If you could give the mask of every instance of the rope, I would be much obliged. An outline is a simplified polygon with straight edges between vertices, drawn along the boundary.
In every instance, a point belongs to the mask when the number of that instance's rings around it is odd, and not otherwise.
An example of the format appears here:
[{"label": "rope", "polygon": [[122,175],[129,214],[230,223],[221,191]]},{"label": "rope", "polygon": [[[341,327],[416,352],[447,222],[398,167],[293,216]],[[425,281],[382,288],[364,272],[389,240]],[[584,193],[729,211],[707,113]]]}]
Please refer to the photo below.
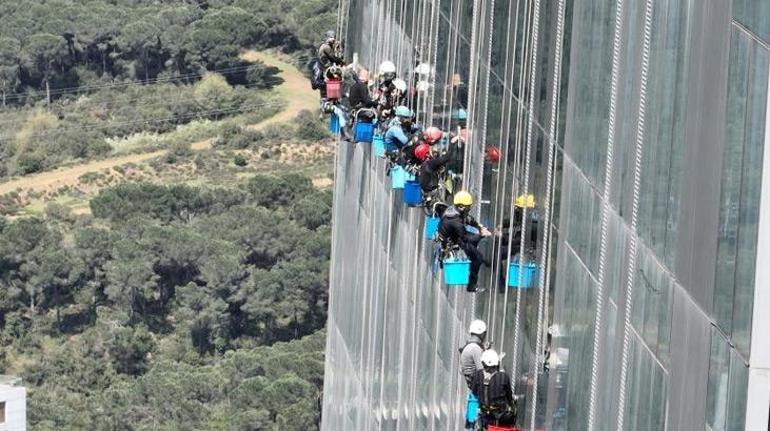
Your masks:
[{"label": "rope", "polygon": [[616,0],[616,8],[613,45],[609,116],[607,150],[605,169],[605,181],[602,199],[601,230],[599,264],[595,299],[596,307],[592,349],[593,354],[590,383],[590,392],[587,431],[594,431],[597,411],[597,396],[599,373],[599,352],[601,341],[601,330],[603,322],[604,304],[604,288],[606,272],[607,248],[610,211],[610,205],[614,168],[614,156],[616,109],[618,98],[618,86],[620,70],[620,58],[622,41],[624,4],[623,0]]},{"label": "rope", "polygon": [[[529,110],[527,132],[527,140],[525,154],[524,179],[524,184],[523,195],[527,195],[529,191],[531,157],[532,143],[534,131],[534,123],[535,117],[534,112],[537,95],[537,66],[539,42],[540,8],[540,0],[535,0],[533,13],[534,13],[532,32],[532,51],[530,81]],[[519,324],[521,309],[521,287],[517,291],[516,317],[514,338],[513,369],[512,375],[518,375],[518,354],[519,344],[518,340],[520,331]],[[527,235],[528,209],[526,204],[522,209],[521,243],[520,244],[519,265],[522,266],[524,262],[524,253]],[[519,287],[523,284],[524,271],[519,271]]]},{"label": "rope", "polygon": [[[517,196],[519,186],[518,181],[521,158],[521,149],[524,138],[522,131],[524,108],[521,98],[525,97],[524,93],[528,74],[526,66],[529,56],[529,40],[525,35],[531,32],[531,17],[530,2],[526,0],[524,6],[525,24],[524,28],[528,31],[522,32],[522,40],[524,47],[522,53],[522,72],[519,78],[519,93],[516,128],[516,136],[514,158],[512,189],[512,197]],[[508,289],[506,289],[503,311],[503,321],[507,321],[508,301]],[[514,202],[513,198],[510,204],[509,217],[510,221],[514,219]],[[500,350],[503,351],[504,346],[506,327],[503,327]],[[508,270],[506,273],[506,287],[510,282],[510,274]],[[514,333],[518,332],[518,317],[514,323]],[[512,245],[512,236],[509,236],[509,256]],[[520,304],[520,292],[517,292],[517,304]],[[512,357],[512,369],[516,364]]]},{"label": "rope", "polygon": [[[501,156],[502,172],[498,171],[496,185],[496,203],[504,202],[506,187],[506,180],[508,176],[508,161],[511,114],[512,97],[508,96],[503,99],[502,115],[500,121],[501,132],[498,143],[501,150]],[[513,16],[514,28],[517,22],[519,0],[516,1],[517,9],[513,14],[513,3],[509,1],[507,28],[505,34],[510,36],[506,38],[505,73],[507,84],[508,76],[512,80],[516,62],[511,60],[511,35],[516,46],[516,31],[511,32],[511,20]],[[487,313],[488,320],[491,324],[492,334],[497,325],[497,295],[491,292],[495,289],[490,289]],[[501,259],[498,258],[494,263],[495,270],[490,273],[490,285],[494,286],[499,280],[501,268]],[[502,220],[505,208],[504,204],[498,206],[495,216],[496,223]],[[497,242],[497,256],[501,258],[502,248],[502,240]],[[505,296],[509,292],[506,285]]]},{"label": "rope", "polygon": [[557,15],[557,32],[554,56],[553,81],[551,106],[549,136],[545,138],[548,143],[548,153],[546,183],[546,197],[544,201],[543,244],[541,251],[540,266],[538,281],[538,313],[536,334],[535,363],[535,369],[533,375],[533,395],[531,405],[531,415],[530,428],[535,431],[539,372],[539,358],[542,351],[544,310],[546,267],[550,270],[550,265],[551,201],[553,194],[553,177],[556,140],[558,103],[561,77],[561,57],[564,29],[564,16],[565,0],[559,0]]},{"label": "rope", "polygon": [[633,296],[634,278],[637,263],[638,237],[637,231],[641,181],[647,101],[646,97],[648,80],[653,12],[653,0],[646,0],[643,53],[640,83],[640,95],[634,166],[633,194],[630,235],[630,247],[627,271],[625,298],[623,336],[620,383],[617,420],[617,431],[623,431],[626,396],[631,330],[631,319],[633,303]]},{"label": "rope", "polygon": [[428,120],[429,124],[433,123],[435,100],[435,94],[437,86],[436,80],[438,71],[437,64],[438,43],[440,28],[439,12],[441,7],[441,0],[435,0],[433,20],[435,23],[435,33],[432,39],[432,55],[430,64],[431,66],[431,73],[429,76],[429,81],[432,86],[428,103],[431,108]]},{"label": "rope", "polygon": [[[264,107],[275,107],[282,106],[283,102],[272,102],[274,103],[246,105],[224,109],[204,111],[169,117],[144,120],[126,121],[114,123],[81,125],[78,130],[82,131],[91,130],[103,130],[125,126],[154,124],[182,120],[192,120],[212,115],[239,113],[249,112]],[[39,133],[29,135],[28,138],[38,138],[50,136],[55,134],[61,132],[62,128],[55,128]],[[15,138],[0,138],[0,142],[12,142]]]},{"label": "rope", "polygon": [[[209,70],[170,77],[144,80],[133,80],[100,84],[90,84],[54,89],[50,91],[50,96],[63,95],[76,95],[87,91],[109,89],[121,87],[146,86],[165,83],[185,82],[213,73],[224,75],[229,75],[237,73],[246,72],[252,69],[264,66],[263,64],[254,64]],[[22,92],[6,93],[6,101],[18,100],[34,96],[28,91]],[[316,58],[309,56],[297,56],[297,60]]]},{"label": "rope", "polygon": [[[472,19],[471,50],[469,76],[469,85],[468,106],[475,106],[476,93],[477,69],[477,61],[476,56],[472,53],[477,51],[478,43],[478,28],[479,24],[478,15],[480,0],[474,0]],[[467,126],[469,131],[474,132],[469,135],[468,142],[464,142],[463,155],[463,171],[462,182],[464,185],[468,184],[469,150],[471,143],[475,137],[475,113],[469,113]],[[469,86],[473,83],[472,87]]]}]

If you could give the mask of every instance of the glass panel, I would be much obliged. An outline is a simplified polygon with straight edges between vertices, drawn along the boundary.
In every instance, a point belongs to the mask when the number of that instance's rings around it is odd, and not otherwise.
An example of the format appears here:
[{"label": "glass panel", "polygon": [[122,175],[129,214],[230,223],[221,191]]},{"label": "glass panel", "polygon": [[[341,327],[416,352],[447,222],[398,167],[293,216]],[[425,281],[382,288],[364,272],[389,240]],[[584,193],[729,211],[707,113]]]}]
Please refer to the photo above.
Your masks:
[{"label": "glass panel", "polygon": [[732,34],[730,66],[728,80],[727,120],[726,143],[723,160],[720,220],[714,302],[714,315],[720,327],[731,336],[738,350],[747,356],[749,351],[757,236],[758,208],[763,158],[768,71],[770,64],[770,54],[756,42],[750,39],[740,30],[734,29]]},{"label": "glass panel", "polygon": [[716,329],[712,329],[711,346],[711,351],[709,365],[709,374],[707,394],[707,406],[706,410],[707,414],[706,421],[713,431],[725,431],[728,388],[729,366],[729,352],[727,343],[725,339],[721,337]]},{"label": "glass panel", "polygon": [[565,148],[575,162],[599,189],[604,182],[605,146],[601,145],[607,141],[607,121],[609,110],[609,85],[611,70],[615,2],[585,1],[587,2],[575,2],[572,27],[570,80],[582,85],[570,85],[570,109],[565,140]]},{"label": "glass panel", "polygon": [[734,0],[733,5],[733,14],[734,18],[768,43],[770,43],[770,2],[763,0]]}]

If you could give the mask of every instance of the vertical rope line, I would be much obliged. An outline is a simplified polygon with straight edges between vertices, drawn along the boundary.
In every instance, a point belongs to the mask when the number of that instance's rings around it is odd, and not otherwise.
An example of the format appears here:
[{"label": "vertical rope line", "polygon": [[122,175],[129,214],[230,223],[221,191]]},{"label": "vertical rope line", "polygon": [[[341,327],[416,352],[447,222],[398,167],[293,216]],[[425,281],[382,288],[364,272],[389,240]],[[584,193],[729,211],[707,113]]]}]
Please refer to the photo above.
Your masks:
[{"label": "vertical rope line", "polygon": [[[509,148],[510,126],[513,98],[511,93],[508,97],[503,97],[503,107],[500,122],[501,133],[499,138],[498,145],[501,151],[501,157],[498,163],[498,172],[496,180],[496,193],[495,200],[498,204],[495,209],[495,227],[498,221],[502,224],[505,208],[504,204],[507,187],[506,183],[508,172],[508,158]],[[501,266],[502,238],[496,242],[496,250],[498,258],[494,262],[494,269],[490,275],[490,288],[486,317],[493,335],[497,325],[497,295],[494,287],[499,281]],[[516,33],[511,31],[511,20],[513,19],[515,29],[516,18],[518,14],[518,0],[516,0],[517,12],[513,12],[514,2],[509,2],[507,27],[506,31],[505,66],[505,76],[504,87],[508,87],[509,78],[513,79],[511,71],[515,69],[515,65],[511,60],[511,39],[516,40]]]},{"label": "vertical rope line", "polygon": [[[390,251],[392,239],[392,227],[393,207],[394,201],[392,191],[388,193],[389,196],[388,201],[388,220],[386,248],[384,254],[386,257],[386,265],[389,265],[391,260]],[[387,349],[385,345],[388,337],[384,337],[381,341],[382,347],[380,357],[381,370],[380,371],[380,383],[379,406],[381,412],[383,409],[383,400],[385,393],[385,387],[388,386],[384,384],[386,367],[384,366]],[[384,300],[383,309],[387,311],[389,285],[390,271],[385,271]],[[388,328],[388,314],[386,311],[383,315],[383,328]]]},{"label": "vertical rope line", "polygon": [[[478,64],[476,57],[473,53],[478,48],[479,42],[479,9],[482,0],[474,0],[471,51],[471,62],[469,76],[474,77],[469,81],[475,82],[478,71]],[[470,153],[471,143],[474,139],[475,131],[475,111],[473,115],[469,114],[468,123],[467,127],[470,132],[468,136],[468,142],[464,142],[463,155],[463,176],[462,180],[463,188],[467,190],[469,179]],[[473,88],[469,88],[468,107],[475,106],[476,92],[477,87],[474,83]],[[471,298],[471,312],[475,314],[476,298],[475,293]],[[480,203],[474,212],[478,215]]]},{"label": "vertical rope line", "polygon": [[648,79],[650,58],[653,11],[653,0],[646,0],[643,52],[640,82],[640,95],[634,166],[633,193],[630,235],[630,245],[625,294],[622,354],[617,419],[617,431],[624,431],[624,419],[629,358],[629,351],[631,335],[631,317],[633,306],[633,290],[637,260],[638,242],[638,236],[637,232],[642,170],[643,153],[645,141],[645,133]]},{"label": "vertical rope line", "polygon": [[[475,105],[476,87],[475,83],[477,79],[477,59],[475,53],[478,47],[478,10],[480,6],[480,0],[474,0],[472,19],[472,28],[470,54],[470,63],[468,87],[469,92],[468,99],[468,109]],[[469,153],[468,149],[475,136],[475,112],[468,112],[468,122],[467,127],[469,131],[468,142],[464,142],[463,155],[463,171],[462,180],[463,188],[467,188],[468,180]]]},{"label": "vertical rope line", "polygon": [[[454,59],[458,50],[457,45],[459,29],[458,31],[451,24],[451,20],[457,21],[459,26],[461,16],[457,11],[459,7],[456,0],[452,0],[450,6],[450,23],[447,25],[450,39],[447,48],[445,67],[446,72],[444,78],[443,87],[442,104],[443,108],[442,112],[444,121],[442,123],[442,130],[448,130],[451,124],[451,117],[453,101],[453,93],[451,84],[455,70]],[[439,18],[443,18],[441,11],[439,11]],[[455,17],[457,14],[457,20]]]},{"label": "vertical rope line", "polygon": [[[533,39],[532,46],[532,53],[530,79],[529,109],[527,131],[527,140],[525,153],[524,170],[524,182],[523,195],[527,195],[529,191],[531,156],[532,145],[534,130],[536,97],[538,97],[537,84],[537,75],[539,40],[540,10],[540,0],[535,0],[532,35]],[[516,301],[514,342],[513,351],[513,365],[512,376],[518,375],[518,361],[520,326],[519,322],[521,313],[521,288],[517,289]],[[522,210],[521,243],[520,246],[519,265],[523,265],[524,259],[524,252],[527,235],[528,208],[525,204]],[[523,271],[519,271],[519,286],[523,285]]]},{"label": "vertical rope line", "polygon": [[604,309],[604,298],[609,222],[611,207],[610,203],[614,173],[614,156],[616,113],[616,109],[618,101],[618,88],[620,69],[620,57],[623,33],[623,24],[624,4],[623,0],[616,0],[616,7],[613,46],[610,94],[610,103],[607,148],[607,154],[605,164],[605,180],[602,198],[602,209],[599,265],[597,278],[595,302],[596,306],[592,350],[592,361],[587,431],[594,431],[597,412],[597,397],[599,374],[599,352],[600,348]]},{"label": "vertical rope line", "polygon": [[438,73],[437,60],[438,62],[438,42],[440,35],[441,24],[440,23],[440,16],[441,0],[435,0],[433,21],[435,22],[435,33],[431,39],[432,47],[432,57],[430,63],[430,73],[428,77],[430,85],[429,90],[429,116],[428,121],[431,125],[434,121],[434,117],[435,103]]},{"label": "vertical rope line", "polygon": [[[531,34],[531,0],[524,0],[524,30],[521,35],[523,48],[522,53],[521,74],[519,78],[519,97],[517,104],[516,132],[514,158],[514,164],[512,177],[512,197],[509,208],[509,216],[512,221],[514,218],[514,207],[515,197],[518,193],[519,187],[519,175],[523,137],[522,129],[524,110],[523,101],[526,96],[525,93],[527,70],[526,64],[529,57],[529,40],[528,35]],[[509,300],[509,289],[506,289],[503,311],[503,322],[507,322],[507,315]],[[500,350],[504,352],[504,346],[506,339],[507,326],[504,324],[501,339]],[[509,262],[512,261],[511,249],[512,245],[512,235],[509,235]],[[506,273],[506,286],[508,286],[510,279],[510,274],[508,270]],[[514,322],[514,331],[517,331],[518,322]],[[514,362],[512,357],[512,369],[514,365]]]},{"label": "vertical rope line", "polygon": [[480,158],[480,163],[477,163],[478,169],[476,177],[476,185],[478,192],[479,202],[478,211],[480,217],[483,191],[483,177],[485,168],[484,161],[484,151],[486,144],[489,104],[489,93],[491,73],[491,64],[493,45],[494,22],[495,8],[495,0],[490,0],[487,12],[489,16],[487,32],[488,33],[487,42],[487,56],[485,64],[486,70],[485,77],[484,100],[484,106],[481,129],[479,130],[480,144],[477,149],[476,153]]},{"label": "vertical rope line", "polygon": [[337,20],[336,25],[336,31],[338,36],[341,37],[342,25],[342,12],[343,8],[342,4],[343,0],[338,0]]},{"label": "vertical rope line", "polygon": [[[451,116],[453,112],[454,104],[454,88],[451,84],[457,68],[457,61],[458,53],[461,48],[461,35],[463,19],[464,19],[463,8],[464,3],[461,3],[461,0],[453,0],[453,13],[450,17],[449,27],[452,34],[449,56],[452,61],[448,61],[448,77],[447,81],[448,107],[449,118],[446,123],[448,129],[452,125]],[[457,22],[456,28],[451,25],[452,19]]]},{"label": "vertical rope line", "polygon": [[558,0],[556,42],[554,52],[554,61],[549,136],[544,138],[548,145],[548,154],[546,180],[546,196],[544,200],[543,244],[541,249],[540,266],[538,281],[538,313],[536,335],[535,357],[533,377],[533,395],[531,404],[530,429],[535,431],[538,393],[539,367],[542,349],[543,333],[544,308],[548,305],[544,303],[545,294],[544,289],[546,274],[545,269],[550,267],[549,257],[550,253],[551,213],[551,201],[553,194],[553,175],[556,139],[557,117],[561,75],[561,57],[564,29],[564,0]]},{"label": "vertical rope line", "polygon": [[[402,25],[406,18],[407,14],[407,1],[405,0],[400,0],[402,21]],[[399,56],[398,63],[402,62],[401,61],[401,58],[403,54],[403,47],[399,47]]]}]

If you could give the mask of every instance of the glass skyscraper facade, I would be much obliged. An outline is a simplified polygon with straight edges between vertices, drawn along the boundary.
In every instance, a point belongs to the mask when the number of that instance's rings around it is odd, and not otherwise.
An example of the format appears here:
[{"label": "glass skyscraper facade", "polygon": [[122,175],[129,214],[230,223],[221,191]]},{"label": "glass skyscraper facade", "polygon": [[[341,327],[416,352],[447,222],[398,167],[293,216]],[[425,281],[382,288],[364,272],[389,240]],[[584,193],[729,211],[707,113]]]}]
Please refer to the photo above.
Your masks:
[{"label": "glass skyscraper facade", "polygon": [[[322,429],[327,430],[462,430],[467,390],[457,364],[469,322],[476,317],[487,321],[495,350],[506,353],[501,364],[512,375],[519,402],[519,427],[530,430],[731,430],[766,431],[770,412],[770,147],[768,84],[770,76],[770,0],[342,0],[339,27],[349,60],[374,72],[383,60],[392,60],[413,89],[409,101],[420,122],[452,133],[467,125],[465,153],[452,167],[476,198],[474,213],[484,225],[502,230],[514,219],[514,197],[533,193],[537,204],[523,213],[525,236],[536,236],[535,248],[512,249],[503,235],[484,240],[483,249],[494,263],[481,271],[480,293],[445,286],[433,264],[434,242],[424,237],[424,212],[403,205],[400,191],[391,189],[384,162],[365,144],[340,143],[337,151],[329,317]],[[531,289],[508,289],[508,263],[534,261],[540,270]],[[500,163],[491,163],[483,157],[488,146],[500,149]],[[462,109],[468,113],[467,124],[456,115]]]}]

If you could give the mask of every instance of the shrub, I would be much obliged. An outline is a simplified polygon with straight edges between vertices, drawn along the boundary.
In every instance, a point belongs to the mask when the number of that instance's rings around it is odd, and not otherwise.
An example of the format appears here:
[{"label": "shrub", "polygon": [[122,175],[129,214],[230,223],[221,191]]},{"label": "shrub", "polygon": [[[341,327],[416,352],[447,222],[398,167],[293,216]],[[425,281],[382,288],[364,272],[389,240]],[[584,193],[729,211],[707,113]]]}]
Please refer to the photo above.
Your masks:
[{"label": "shrub", "polygon": [[297,137],[303,140],[314,141],[321,140],[329,136],[328,132],[317,118],[308,110],[303,110],[298,115],[296,119],[297,127]]},{"label": "shrub", "polygon": [[248,163],[246,159],[246,158],[241,155],[236,155],[234,158],[234,163],[236,166],[243,167],[247,165]]}]

